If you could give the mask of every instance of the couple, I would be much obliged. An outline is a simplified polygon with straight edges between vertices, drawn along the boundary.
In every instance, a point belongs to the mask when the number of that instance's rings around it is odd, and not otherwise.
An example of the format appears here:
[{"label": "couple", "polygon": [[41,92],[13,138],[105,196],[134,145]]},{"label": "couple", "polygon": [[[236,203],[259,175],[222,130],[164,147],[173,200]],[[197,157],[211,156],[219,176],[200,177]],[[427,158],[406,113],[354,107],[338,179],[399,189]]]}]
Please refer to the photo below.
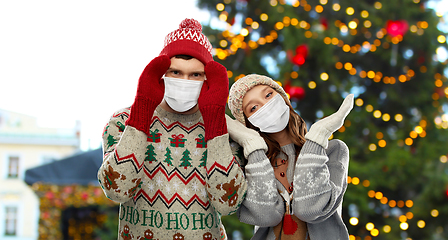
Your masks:
[{"label": "couple", "polygon": [[[136,97],[132,106],[115,112],[103,130],[103,163],[98,172],[98,179],[107,197],[120,203],[118,239],[171,239],[175,240],[192,239],[227,239],[226,232],[220,220],[221,216],[236,213],[240,221],[256,226],[253,239],[348,239],[348,233],[341,217],[342,198],[345,192],[348,166],[348,147],[342,142],[337,140],[327,141],[331,134],[340,128],[353,105],[353,95],[349,95],[336,113],[312,125],[308,133],[305,123],[293,109],[284,90],[270,78],[254,74],[246,76],[234,83],[230,91],[226,68],[213,60],[211,44],[201,32],[203,28],[195,19],[184,19],[179,28],[166,36],[164,47],[160,54],[147,65],[139,79]],[[236,121],[225,114],[225,106],[229,94],[228,105]]]}]

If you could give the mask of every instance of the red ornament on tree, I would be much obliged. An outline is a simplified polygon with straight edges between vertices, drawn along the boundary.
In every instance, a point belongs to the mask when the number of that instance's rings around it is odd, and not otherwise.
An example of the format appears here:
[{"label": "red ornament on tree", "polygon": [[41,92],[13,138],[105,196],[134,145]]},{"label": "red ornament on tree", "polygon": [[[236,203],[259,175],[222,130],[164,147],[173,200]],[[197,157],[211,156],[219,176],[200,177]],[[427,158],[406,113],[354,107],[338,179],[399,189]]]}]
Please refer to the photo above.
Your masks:
[{"label": "red ornament on tree", "polygon": [[305,92],[303,88],[301,87],[295,86],[291,86],[289,94],[290,94],[291,98],[297,99],[300,100],[304,98],[305,94]]},{"label": "red ornament on tree", "polygon": [[287,80],[284,85],[283,87],[286,93],[288,93],[290,96],[290,98],[299,100],[303,99],[305,95],[305,91],[302,87],[296,86],[291,86],[290,82],[291,81]]},{"label": "red ornament on tree", "polygon": [[292,61],[293,63],[299,66],[302,66],[305,62],[308,55],[308,46],[305,44],[300,44],[302,45],[297,46],[296,50],[296,54],[297,55],[293,56]]},{"label": "red ornament on tree", "polygon": [[398,36],[402,36],[407,32],[409,27],[407,21],[403,20],[395,20],[397,21],[388,20],[386,24],[386,29],[387,33],[393,37]]},{"label": "red ornament on tree", "polygon": [[328,20],[325,18],[320,18],[320,22],[324,29],[325,30],[327,30],[328,26]]},{"label": "red ornament on tree", "polygon": [[235,17],[234,17],[232,18],[227,22],[231,25],[232,26],[233,26],[235,22]]}]

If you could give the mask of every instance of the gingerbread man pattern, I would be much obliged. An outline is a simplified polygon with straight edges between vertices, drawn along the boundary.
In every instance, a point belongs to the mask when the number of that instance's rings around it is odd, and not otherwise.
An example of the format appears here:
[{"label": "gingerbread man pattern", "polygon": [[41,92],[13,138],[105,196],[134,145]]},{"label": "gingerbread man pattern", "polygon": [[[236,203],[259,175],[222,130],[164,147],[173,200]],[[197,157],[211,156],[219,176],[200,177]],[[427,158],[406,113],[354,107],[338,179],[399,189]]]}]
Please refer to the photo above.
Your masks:
[{"label": "gingerbread man pattern", "polygon": [[[238,190],[240,186],[240,183],[239,185],[235,185],[235,179],[233,179],[228,183],[227,183],[216,186],[217,189],[223,190],[226,192],[220,199],[221,202],[223,203],[228,202],[229,206],[235,206],[233,205],[237,204],[238,196]],[[237,175],[234,177],[236,178],[239,176]]]},{"label": "gingerbread man pattern", "polygon": [[132,234],[130,233],[130,229],[128,225],[125,225],[123,229],[123,231],[120,231],[120,235],[123,240],[130,240],[134,238]]},{"label": "gingerbread man pattern", "polygon": [[173,237],[173,240],[185,240],[184,236],[180,233],[176,233]]},{"label": "gingerbread man pattern", "polygon": [[139,240],[159,240],[157,239],[152,238],[154,237],[154,235],[152,231],[148,229],[148,231],[147,229],[144,233],[144,236],[142,237],[140,236],[136,239]]},{"label": "gingerbread man pattern", "polygon": [[120,191],[116,182],[117,179],[125,180],[126,178],[126,176],[121,174],[117,172],[109,165],[108,168],[108,170],[104,170],[105,175],[104,180],[104,185],[108,190],[113,189],[117,192],[121,192]]}]

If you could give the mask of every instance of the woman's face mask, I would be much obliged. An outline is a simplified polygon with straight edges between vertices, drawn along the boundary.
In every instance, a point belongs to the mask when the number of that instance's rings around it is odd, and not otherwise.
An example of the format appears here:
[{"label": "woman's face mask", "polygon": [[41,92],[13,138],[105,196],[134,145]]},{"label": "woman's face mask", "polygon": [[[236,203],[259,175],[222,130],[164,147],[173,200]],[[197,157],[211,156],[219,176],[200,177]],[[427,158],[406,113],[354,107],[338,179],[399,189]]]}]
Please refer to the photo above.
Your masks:
[{"label": "woman's face mask", "polygon": [[283,98],[280,94],[276,94],[275,96],[260,108],[248,118],[249,122],[260,129],[261,132],[270,133],[274,133],[282,131],[287,125],[289,121],[289,116],[290,114],[288,105],[285,102]]},{"label": "woman's face mask", "polygon": [[165,90],[164,98],[168,105],[174,110],[178,112],[185,112],[193,108],[197,103],[201,90],[203,83],[203,81],[188,80],[177,78],[163,77],[164,80]]}]

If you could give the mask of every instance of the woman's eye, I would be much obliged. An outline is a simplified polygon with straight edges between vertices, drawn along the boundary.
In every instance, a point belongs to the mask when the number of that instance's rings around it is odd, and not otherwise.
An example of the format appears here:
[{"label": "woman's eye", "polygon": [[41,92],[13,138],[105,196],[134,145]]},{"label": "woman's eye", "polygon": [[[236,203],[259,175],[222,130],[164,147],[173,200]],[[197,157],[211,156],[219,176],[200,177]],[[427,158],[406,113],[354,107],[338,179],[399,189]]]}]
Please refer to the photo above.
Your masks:
[{"label": "woman's eye", "polygon": [[257,106],[255,104],[250,110],[250,112],[254,112],[256,110]]},{"label": "woman's eye", "polygon": [[270,92],[266,95],[266,99],[267,98],[271,97],[273,93],[271,92]]}]

